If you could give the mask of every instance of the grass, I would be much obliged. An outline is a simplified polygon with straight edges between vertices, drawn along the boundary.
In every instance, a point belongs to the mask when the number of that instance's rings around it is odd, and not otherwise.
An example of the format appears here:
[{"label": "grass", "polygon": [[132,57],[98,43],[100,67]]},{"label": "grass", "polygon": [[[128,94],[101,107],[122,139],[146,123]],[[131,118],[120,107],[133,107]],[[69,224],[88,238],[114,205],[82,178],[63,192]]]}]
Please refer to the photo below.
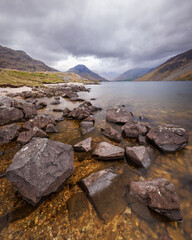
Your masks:
[{"label": "grass", "polygon": [[14,87],[25,86],[33,87],[34,86],[41,86],[45,83],[49,84],[50,83],[54,84],[55,83],[64,83],[71,82],[78,83],[76,82],[87,84],[93,83],[97,83],[97,81],[90,81],[77,75],[73,73],[52,72],[29,72],[16,70],[0,69],[0,86],[10,86]]}]

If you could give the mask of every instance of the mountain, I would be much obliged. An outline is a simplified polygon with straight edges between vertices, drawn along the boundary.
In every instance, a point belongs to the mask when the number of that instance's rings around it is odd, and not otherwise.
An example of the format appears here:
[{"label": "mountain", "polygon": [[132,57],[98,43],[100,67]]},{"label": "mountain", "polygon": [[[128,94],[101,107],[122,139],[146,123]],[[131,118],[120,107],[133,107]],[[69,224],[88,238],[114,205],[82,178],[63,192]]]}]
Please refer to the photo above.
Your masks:
[{"label": "mountain", "polygon": [[97,80],[101,82],[107,81],[109,80],[107,80],[99,75],[100,74],[97,74],[88,69],[85,65],[77,65],[74,67],[69,69],[67,72],[72,72],[77,74],[84,78],[88,79],[89,80],[93,81]]},{"label": "mountain", "polygon": [[58,71],[54,69],[50,67],[49,67],[42,62],[34,59],[32,58],[23,51],[19,50],[14,50],[0,45],[0,68],[13,69],[17,69],[17,70],[33,72],[50,71]]},{"label": "mountain", "polygon": [[115,78],[113,79],[116,81],[131,81],[143,76],[144,75],[147,73],[148,73],[154,69],[148,68],[133,68],[135,69],[131,69],[127,71]]},{"label": "mountain", "polygon": [[182,80],[180,81],[188,80],[192,80],[192,49],[185,52],[175,56],[171,58],[167,61],[155,69],[151,72],[136,80],[137,81],[175,81]]}]

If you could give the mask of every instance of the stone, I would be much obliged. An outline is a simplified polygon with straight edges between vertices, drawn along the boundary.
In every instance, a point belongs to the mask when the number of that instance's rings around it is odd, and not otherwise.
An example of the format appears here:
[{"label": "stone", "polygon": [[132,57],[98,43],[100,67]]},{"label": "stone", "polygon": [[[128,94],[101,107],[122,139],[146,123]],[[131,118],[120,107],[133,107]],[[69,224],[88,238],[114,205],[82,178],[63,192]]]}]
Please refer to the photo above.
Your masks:
[{"label": "stone", "polygon": [[53,101],[49,104],[54,105],[59,105],[60,103],[60,101],[58,100],[54,100],[56,101]]},{"label": "stone", "polygon": [[91,146],[92,142],[92,138],[90,137],[74,145],[73,147],[75,151],[79,151],[82,152],[80,151],[86,152],[90,151],[92,148]]},{"label": "stone", "polygon": [[149,181],[134,181],[130,183],[130,195],[146,205],[151,209],[171,221],[181,221],[182,217],[179,204],[176,193],[175,189],[174,184],[168,181],[167,179],[163,178],[154,178],[153,180]]},{"label": "stone", "polygon": [[19,134],[19,132],[18,132],[20,128],[19,124],[15,123],[7,126],[4,126],[0,131],[0,143],[8,143],[14,140]]},{"label": "stone", "polygon": [[74,152],[72,146],[64,143],[54,141],[44,138],[34,138],[18,152],[15,155],[11,164],[6,172],[6,177],[10,182],[14,184],[19,192],[23,197],[26,201],[35,206],[36,205],[47,196],[61,188],[65,182],[67,178],[71,176],[74,170]]},{"label": "stone", "polygon": [[122,127],[123,135],[124,133],[125,137],[134,138],[138,138],[140,134],[141,135],[146,135],[148,131],[148,125],[143,124],[145,123],[135,122],[131,122],[133,123],[127,123]]},{"label": "stone", "polygon": [[91,127],[95,124],[91,121],[84,121],[84,120],[80,122],[80,126],[83,127]]},{"label": "stone", "polygon": [[18,142],[22,144],[25,144],[29,142],[33,137],[48,138],[48,135],[43,130],[38,128],[39,127],[35,127],[29,130],[30,131],[25,131],[19,134],[19,137],[17,139]]},{"label": "stone", "polygon": [[48,133],[58,133],[59,132],[54,125],[55,124],[48,124],[46,127],[46,128],[45,132]]},{"label": "stone", "polygon": [[66,96],[63,97],[67,98],[71,98],[69,99],[74,98],[78,98],[78,94],[75,92],[70,92],[64,95]]},{"label": "stone", "polygon": [[10,123],[17,122],[23,120],[24,116],[23,112],[20,110],[16,108],[10,107],[0,106],[0,125],[4,125]]},{"label": "stone", "polygon": [[187,131],[183,128],[171,125],[160,125],[155,128],[153,128],[148,132],[147,137],[151,142],[164,152],[174,152],[183,148],[188,142],[188,135]]},{"label": "stone", "polygon": [[57,108],[59,109],[53,109],[54,112],[63,112],[63,109]]},{"label": "stone", "polygon": [[83,120],[84,121],[91,122],[95,122],[95,120],[93,116],[94,115],[89,115],[88,117]]},{"label": "stone", "polygon": [[70,110],[66,107],[63,111],[63,115],[64,117],[68,117],[68,116],[70,112]]},{"label": "stone", "polygon": [[143,146],[136,146],[132,147],[126,147],[125,150],[127,159],[131,161],[134,164],[139,167],[147,168],[151,165],[151,161],[147,151],[147,150],[148,149]]},{"label": "stone", "polygon": [[55,116],[55,121],[57,122],[64,121],[64,117],[62,116]]},{"label": "stone", "polygon": [[12,107],[22,110],[23,114],[24,114],[24,118],[27,119],[31,118],[37,115],[37,112],[33,104],[29,103],[28,103],[25,101],[21,99],[14,99],[12,103]]},{"label": "stone", "polygon": [[39,127],[39,128],[43,129],[49,124],[55,124],[55,119],[54,115],[50,114],[40,114],[42,115],[37,115],[34,120],[35,124],[35,126]]},{"label": "stone", "polygon": [[118,131],[111,127],[107,127],[105,128],[101,128],[102,134],[111,140],[115,141],[116,142],[121,142],[121,135]]},{"label": "stone", "polygon": [[94,130],[96,128],[93,126],[83,126],[85,127],[80,127],[80,131],[82,135],[84,135]]},{"label": "stone", "polygon": [[38,111],[38,109],[41,109],[47,106],[47,103],[43,101],[38,101],[35,103],[35,107]]},{"label": "stone", "polygon": [[138,141],[140,145],[146,146],[147,144],[147,140],[146,136],[139,135],[138,137]]},{"label": "stone", "polygon": [[122,108],[113,108],[106,111],[106,120],[109,122],[115,123],[122,124],[129,122],[132,122],[133,120],[133,114],[131,112],[127,112],[126,109]]},{"label": "stone", "polygon": [[92,154],[98,158],[96,159],[103,160],[116,160],[123,159],[124,157],[125,150],[122,148],[103,141],[98,144]]}]

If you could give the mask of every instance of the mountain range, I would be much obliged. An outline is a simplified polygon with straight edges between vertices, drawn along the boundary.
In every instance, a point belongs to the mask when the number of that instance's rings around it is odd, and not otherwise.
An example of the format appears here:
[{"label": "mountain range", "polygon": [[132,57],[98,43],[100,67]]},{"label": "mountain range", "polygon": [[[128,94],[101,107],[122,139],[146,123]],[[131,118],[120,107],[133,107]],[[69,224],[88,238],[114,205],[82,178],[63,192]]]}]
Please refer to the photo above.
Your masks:
[{"label": "mountain range", "polygon": [[89,69],[84,65],[77,65],[74,67],[69,69],[67,72],[72,72],[77,74],[84,78],[88,79],[89,80],[97,80],[101,82],[103,82],[108,81],[108,80],[102,77],[98,74],[94,72]]},{"label": "mountain range", "polygon": [[16,69],[22,71],[36,72],[47,71],[58,71],[48,66],[42,62],[34,59],[32,58],[23,51],[19,50],[14,50],[0,45],[0,68],[12,69]]},{"label": "mountain range", "polygon": [[151,72],[154,69],[150,68],[134,68],[132,69],[131,69],[123,73],[117,77],[112,80],[117,81],[132,81],[140,77],[141,77],[147,73]]},{"label": "mountain range", "polygon": [[175,56],[171,58],[149,73],[135,80],[138,81],[177,81],[182,80],[180,81],[187,80],[192,80],[192,49],[185,52]]}]

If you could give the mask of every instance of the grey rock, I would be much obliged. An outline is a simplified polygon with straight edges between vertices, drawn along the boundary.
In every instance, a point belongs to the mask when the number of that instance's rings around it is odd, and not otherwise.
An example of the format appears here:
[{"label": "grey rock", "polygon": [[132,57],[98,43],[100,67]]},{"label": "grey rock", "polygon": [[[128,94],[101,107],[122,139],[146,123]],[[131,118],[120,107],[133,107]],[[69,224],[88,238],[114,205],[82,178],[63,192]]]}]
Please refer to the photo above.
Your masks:
[{"label": "grey rock", "polygon": [[54,105],[59,105],[60,103],[60,101],[58,100],[54,100],[56,101],[53,101],[49,104]]},{"label": "grey rock", "polygon": [[92,148],[91,146],[92,142],[92,138],[90,137],[74,145],[73,147],[75,151],[83,151],[87,152],[91,150]]},{"label": "grey rock", "polygon": [[133,114],[131,112],[127,112],[126,109],[122,108],[112,108],[114,109],[110,109],[106,111],[106,120],[109,122],[123,124],[128,122],[132,122],[133,120]]},{"label": "grey rock", "polygon": [[55,124],[48,124],[46,127],[46,128],[45,132],[48,133],[58,133],[58,131],[54,125]]},{"label": "grey rock", "polygon": [[8,126],[4,126],[0,131],[0,143],[8,143],[14,140],[19,134],[19,132],[18,132],[20,128],[19,124],[15,123],[13,124],[12,124]]},{"label": "grey rock", "polygon": [[138,141],[140,145],[146,146],[147,144],[147,140],[146,136],[139,135],[138,137]]},{"label": "grey rock", "polygon": [[25,144],[29,142],[33,137],[48,138],[48,135],[43,130],[38,128],[39,127],[35,127],[29,130],[30,131],[25,131],[19,134],[19,137],[17,139],[18,142],[22,144]]},{"label": "grey rock", "polygon": [[148,125],[143,124],[145,123],[135,122],[131,122],[133,123],[126,123],[122,128],[123,133],[125,136],[126,137],[134,138],[138,138],[140,134],[141,135],[146,135],[148,131]]},{"label": "grey rock", "polygon": [[24,116],[23,112],[20,110],[16,108],[10,107],[1,106],[0,109],[0,125],[4,125],[10,123],[17,122],[21,120],[23,120]]},{"label": "grey rock", "polygon": [[111,140],[115,141],[116,142],[121,142],[121,135],[118,131],[111,127],[107,127],[105,128],[101,128],[102,134]]},{"label": "grey rock", "polygon": [[73,149],[71,145],[64,144],[60,142],[52,141],[45,138],[34,138],[18,152],[15,155],[11,164],[6,172],[6,178],[15,185],[17,189],[26,201],[27,201],[33,205],[37,205],[41,199],[50,194],[57,191],[61,187],[62,187],[67,178],[70,177],[74,170],[74,154]]}]

